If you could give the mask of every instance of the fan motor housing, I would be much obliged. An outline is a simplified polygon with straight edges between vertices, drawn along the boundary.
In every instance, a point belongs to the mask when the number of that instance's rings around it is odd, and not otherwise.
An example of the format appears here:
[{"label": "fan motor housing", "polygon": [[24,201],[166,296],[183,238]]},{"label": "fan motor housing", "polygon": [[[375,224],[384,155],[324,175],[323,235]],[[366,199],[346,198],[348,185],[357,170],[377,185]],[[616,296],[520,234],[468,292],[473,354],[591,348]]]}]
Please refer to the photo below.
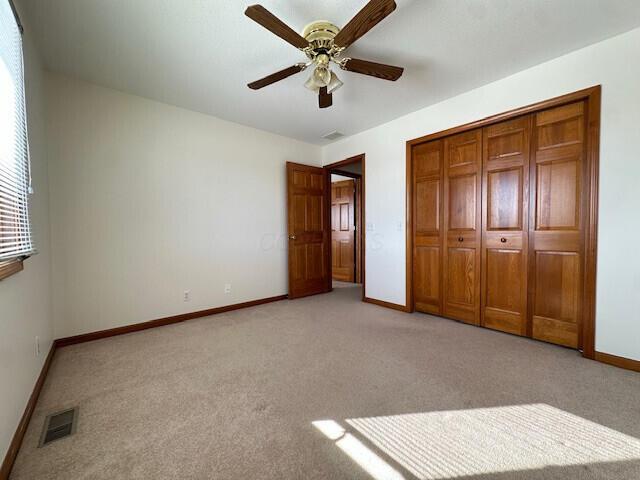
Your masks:
[{"label": "fan motor housing", "polygon": [[302,35],[312,46],[314,50],[322,49],[326,50],[330,49],[333,44],[334,37],[340,32],[340,28],[325,20],[321,20],[319,21],[315,21],[307,25],[302,31]]}]

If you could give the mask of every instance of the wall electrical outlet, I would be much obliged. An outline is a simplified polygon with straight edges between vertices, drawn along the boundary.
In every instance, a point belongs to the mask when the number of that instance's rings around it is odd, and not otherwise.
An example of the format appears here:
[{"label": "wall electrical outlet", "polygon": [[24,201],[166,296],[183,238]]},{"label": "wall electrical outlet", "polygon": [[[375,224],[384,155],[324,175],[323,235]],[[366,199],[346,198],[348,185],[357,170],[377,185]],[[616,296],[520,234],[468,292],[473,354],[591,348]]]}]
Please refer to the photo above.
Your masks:
[{"label": "wall electrical outlet", "polygon": [[225,284],[224,287],[224,293],[227,294],[231,293],[232,284]]},{"label": "wall electrical outlet", "polygon": [[190,300],[190,292],[189,290],[185,290],[183,294],[183,301],[185,302],[189,302]]},{"label": "wall electrical outlet", "polygon": [[40,347],[39,336],[35,336],[35,352],[36,356],[40,356]]}]

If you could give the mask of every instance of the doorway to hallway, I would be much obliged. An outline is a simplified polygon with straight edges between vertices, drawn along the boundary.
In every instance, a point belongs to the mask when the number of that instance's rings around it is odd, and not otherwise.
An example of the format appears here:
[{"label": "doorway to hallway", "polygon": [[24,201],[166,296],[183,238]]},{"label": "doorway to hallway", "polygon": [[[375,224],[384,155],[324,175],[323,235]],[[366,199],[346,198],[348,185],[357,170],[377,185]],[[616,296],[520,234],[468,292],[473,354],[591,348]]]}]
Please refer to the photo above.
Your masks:
[{"label": "doorway to hallway", "polygon": [[364,297],[365,270],[364,265],[365,252],[364,235],[364,191],[365,159],[363,154],[325,167],[330,185],[330,218],[331,240],[330,257],[331,275],[333,288],[341,288],[362,284],[362,296]]}]

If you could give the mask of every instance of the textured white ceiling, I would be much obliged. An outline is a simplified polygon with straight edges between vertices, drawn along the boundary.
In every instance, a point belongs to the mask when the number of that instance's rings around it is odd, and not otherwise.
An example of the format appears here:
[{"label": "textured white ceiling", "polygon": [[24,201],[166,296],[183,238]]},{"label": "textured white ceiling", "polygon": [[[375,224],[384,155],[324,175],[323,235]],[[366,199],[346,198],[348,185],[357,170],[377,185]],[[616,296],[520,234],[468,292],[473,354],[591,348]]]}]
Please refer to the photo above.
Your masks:
[{"label": "textured white ceiling", "polygon": [[[316,144],[330,143],[320,137],[334,130],[354,134],[442,100],[587,45],[640,26],[640,0],[396,0],[399,8],[347,51],[350,56],[403,66],[406,74],[397,82],[388,82],[348,72],[338,72],[346,85],[334,95],[334,107],[319,111],[315,95],[303,87],[307,71],[256,92],[246,88],[247,83],[304,59],[300,52],[243,15],[246,6],[255,2],[226,0],[17,0],[29,25],[25,35],[34,34],[48,68],[79,77],[92,82]],[[310,21],[324,18],[342,26],[367,2],[363,0],[260,0],[262,4],[297,31]]]}]

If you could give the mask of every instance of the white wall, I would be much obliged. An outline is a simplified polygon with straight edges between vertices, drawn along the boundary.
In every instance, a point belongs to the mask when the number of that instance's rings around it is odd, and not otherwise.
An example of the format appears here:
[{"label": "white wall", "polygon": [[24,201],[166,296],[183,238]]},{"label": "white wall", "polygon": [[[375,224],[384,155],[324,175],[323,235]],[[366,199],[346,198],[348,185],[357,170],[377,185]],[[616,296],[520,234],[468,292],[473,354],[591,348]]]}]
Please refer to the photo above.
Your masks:
[{"label": "white wall", "polygon": [[366,153],[367,266],[366,293],[369,297],[405,305],[405,141],[533,103],[599,84],[603,86],[601,127],[600,190],[596,337],[596,347],[598,351],[640,360],[640,255],[633,239],[640,237],[640,151],[637,146],[640,130],[640,28],[556,59],[413,113],[383,125],[324,147],[322,163],[327,164],[361,153]]},{"label": "white wall", "polygon": [[[0,463],[4,457],[52,343],[53,332],[51,314],[48,193],[43,94],[42,89],[42,69],[40,59],[32,43],[28,25],[24,38],[26,88],[32,167],[32,177],[35,194],[30,197],[30,209],[35,245],[40,253],[24,261],[24,270],[0,282]],[[41,353],[36,357],[35,336],[40,338]]]},{"label": "white wall", "polygon": [[[285,161],[321,165],[321,148],[161,103],[103,88],[56,74],[46,74],[50,165],[53,307],[56,338],[120,326],[168,316],[279,295],[287,293],[286,210]],[[183,302],[183,291],[190,290],[191,302]],[[224,284],[232,284],[231,294],[224,294]]]}]

